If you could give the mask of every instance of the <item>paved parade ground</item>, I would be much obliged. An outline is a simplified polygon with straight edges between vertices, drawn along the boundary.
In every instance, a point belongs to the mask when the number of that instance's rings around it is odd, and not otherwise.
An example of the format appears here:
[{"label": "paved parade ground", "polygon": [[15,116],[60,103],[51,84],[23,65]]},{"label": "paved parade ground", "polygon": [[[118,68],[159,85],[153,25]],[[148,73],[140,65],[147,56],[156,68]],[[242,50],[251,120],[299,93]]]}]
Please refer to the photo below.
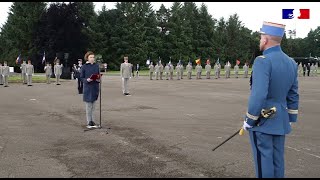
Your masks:
[{"label": "paved parade ground", "polygon": [[[247,106],[249,91],[249,78],[214,79],[190,80],[184,79],[179,81],[155,80],[149,81],[148,77],[132,78],[129,83],[129,89],[132,96],[122,96],[120,77],[112,76],[107,76],[103,78],[102,91],[102,129],[98,129],[84,132],[83,127],[86,123],[85,112],[85,106],[82,100],[82,96],[77,93],[77,82],[73,80],[63,80],[61,87],[54,84],[34,83],[32,87],[28,87],[19,83],[11,83],[8,88],[0,87],[0,113],[1,117],[0,136],[0,177],[254,177],[254,167],[248,133],[242,136],[238,135],[212,153],[211,149],[230,136],[242,126]],[[320,102],[320,77],[299,77],[300,104],[298,122],[293,125],[293,132],[287,136],[285,150],[286,166],[286,177],[320,177],[320,120],[319,116]],[[96,116],[96,123],[99,123],[99,101],[97,101]]]}]

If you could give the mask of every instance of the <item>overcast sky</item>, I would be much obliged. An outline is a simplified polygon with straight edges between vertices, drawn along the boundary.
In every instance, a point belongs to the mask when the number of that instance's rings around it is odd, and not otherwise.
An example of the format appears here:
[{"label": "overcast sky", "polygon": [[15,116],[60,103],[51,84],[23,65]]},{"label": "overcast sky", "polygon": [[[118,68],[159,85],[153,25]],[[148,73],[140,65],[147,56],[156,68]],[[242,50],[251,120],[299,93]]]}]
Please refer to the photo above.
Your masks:
[{"label": "overcast sky", "polygon": [[[287,30],[291,29],[296,29],[297,37],[305,38],[310,30],[310,29],[314,29],[320,26],[320,2],[253,2],[203,2],[208,6],[208,11],[214,18],[218,19],[222,17],[228,18],[231,14],[237,13],[240,19],[246,27],[254,31],[258,31],[261,26],[263,21],[268,21],[280,23],[285,24]],[[310,19],[287,19],[282,19],[282,9],[310,9]],[[10,2],[0,2],[0,22],[1,26],[5,23],[8,15],[9,8],[12,3]],[[162,3],[168,8],[172,6],[172,2],[152,2],[153,8],[157,11]],[[107,8],[107,9],[111,9],[115,8],[115,2],[105,2]],[[99,11],[104,3],[104,2],[95,2],[95,10]],[[196,3],[199,8],[202,2],[196,2]]]}]

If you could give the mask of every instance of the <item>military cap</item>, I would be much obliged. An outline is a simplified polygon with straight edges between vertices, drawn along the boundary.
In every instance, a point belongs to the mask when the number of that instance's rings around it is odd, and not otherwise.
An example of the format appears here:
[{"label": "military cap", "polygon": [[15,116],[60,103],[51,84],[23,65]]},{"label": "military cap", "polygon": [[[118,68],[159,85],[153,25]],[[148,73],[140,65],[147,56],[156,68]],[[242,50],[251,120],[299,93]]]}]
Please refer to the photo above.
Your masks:
[{"label": "military cap", "polygon": [[274,36],[283,37],[285,30],[285,25],[271,22],[268,22],[264,21],[263,24],[262,28],[260,29],[260,33],[263,34],[271,35]]}]

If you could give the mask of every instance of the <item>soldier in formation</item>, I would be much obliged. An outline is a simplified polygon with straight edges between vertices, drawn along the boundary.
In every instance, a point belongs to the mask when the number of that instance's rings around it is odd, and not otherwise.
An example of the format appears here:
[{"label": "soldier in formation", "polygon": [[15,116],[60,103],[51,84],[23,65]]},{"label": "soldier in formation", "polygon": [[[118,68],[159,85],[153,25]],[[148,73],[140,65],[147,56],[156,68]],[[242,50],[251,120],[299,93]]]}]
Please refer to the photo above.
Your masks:
[{"label": "soldier in formation", "polygon": [[298,69],[298,73],[300,77],[302,76],[303,66],[302,68],[302,63],[299,63]]},{"label": "soldier in formation", "polygon": [[27,82],[28,86],[32,86],[32,77],[34,74],[34,68],[32,64],[31,65],[31,60],[28,60],[28,64],[26,66],[26,70]]},{"label": "soldier in formation", "polygon": [[156,80],[159,80],[160,68],[159,64],[158,62],[155,66],[155,70]]},{"label": "soldier in formation", "polygon": [[170,80],[173,80],[174,67],[170,61],[169,64],[169,68],[170,76]]},{"label": "soldier in formation", "polygon": [[2,75],[4,86],[5,87],[9,87],[8,84],[9,72],[10,74],[9,66],[8,66],[6,61],[4,61],[4,64],[2,68]]},{"label": "soldier in formation", "polygon": [[197,67],[196,65],[195,69],[197,74],[196,76],[196,79],[201,79],[202,68],[200,59],[196,60]]},{"label": "soldier in formation", "polygon": [[0,65],[0,85],[3,85],[3,75],[2,77],[3,67],[1,62]]},{"label": "soldier in formation", "polygon": [[177,76],[177,80],[180,80],[181,76],[181,66],[178,62],[175,68]]},{"label": "soldier in formation", "polygon": [[312,76],[315,76],[314,72],[315,74],[315,67],[313,63],[312,62],[310,69],[311,74],[310,72],[311,77]]},{"label": "soldier in formation", "polygon": [[167,63],[164,69],[165,73],[166,80],[169,80],[169,76],[170,70],[169,64]]},{"label": "soldier in formation", "polygon": [[184,69],[183,62],[182,64],[181,60],[179,60],[180,68],[180,77],[181,75],[180,79],[183,79],[183,75]]},{"label": "soldier in formation", "polygon": [[160,76],[160,80],[163,80],[163,74],[164,68],[160,60],[159,62],[159,66]]},{"label": "soldier in formation", "polygon": [[214,68],[215,75],[215,79],[218,79],[219,75],[219,67],[218,63],[215,63]]},{"label": "soldier in formation", "polygon": [[128,96],[130,96],[129,90],[128,88],[128,84],[129,80],[132,76],[132,72],[131,67],[132,69],[132,64],[130,63],[128,63],[128,58],[126,55],[124,58],[124,63],[121,64],[120,72],[122,81],[122,87],[123,95]]},{"label": "soldier in formation", "polygon": [[244,74],[244,78],[248,78],[248,72],[249,68],[246,62],[243,67]]},{"label": "soldier in formation", "polygon": [[46,77],[47,84],[51,84],[51,79],[50,78],[52,74],[52,67],[50,63],[48,62],[44,68],[45,73]]},{"label": "soldier in formation", "polygon": [[237,63],[236,64],[234,67],[235,78],[238,78],[239,67]]},{"label": "soldier in formation", "polygon": [[224,68],[225,72],[225,78],[230,78],[230,71],[231,63],[230,65],[229,61],[225,64]]},{"label": "soldier in formation", "polygon": [[56,85],[61,85],[60,82],[60,77],[62,73],[63,64],[60,65],[60,60],[56,58],[55,63],[54,69],[54,73],[56,78]]},{"label": "soldier in formation", "polygon": [[23,81],[23,84],[27,84],[26,68],[27,65],[25,60],[23,60],[23,62],[20,67],[21,72],[21,76],[23,77],[21,77]]},{"label": "soldier in formation", "polygon": [[193,70],[192,64],[190,61],[186,67],[187,73],[187,77],[188,79],[192,79],[192,68]]},{"label": "soldier in formation", "polygon": [[149,69],[149,76],[150,80],[154,80],[152,79],[153,77],[154,67],[153,62],[150,62]]},{"label": "soldier in formation", "polygon": [[220,78],[221,72],[221,65],[222,64],[218,63],[218,78]]},{"label": "soldier in formation", "polygon": [[210,61],[211,60],[207,60],[207,62],[205,63],[207,63],[205,67],[206,73],[206,78],[209,79],[210,79],[211,68]]},{"label": "soldier in formation", "polygon": [[138,63],[136,66],[136,78],[139,78],[139,72],[140,68]]}]

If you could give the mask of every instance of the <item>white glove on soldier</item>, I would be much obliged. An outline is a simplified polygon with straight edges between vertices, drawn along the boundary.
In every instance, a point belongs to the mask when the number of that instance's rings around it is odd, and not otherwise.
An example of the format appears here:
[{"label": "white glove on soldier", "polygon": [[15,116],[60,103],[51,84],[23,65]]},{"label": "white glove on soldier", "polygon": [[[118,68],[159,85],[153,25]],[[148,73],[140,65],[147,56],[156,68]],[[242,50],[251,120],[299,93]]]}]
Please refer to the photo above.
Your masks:
[{"label": "white glove on soldier", "polygon": [[244,121],[243,128],[243,129],[247,131],[250,127],[251,128],[253,127],[251,126]]}]

